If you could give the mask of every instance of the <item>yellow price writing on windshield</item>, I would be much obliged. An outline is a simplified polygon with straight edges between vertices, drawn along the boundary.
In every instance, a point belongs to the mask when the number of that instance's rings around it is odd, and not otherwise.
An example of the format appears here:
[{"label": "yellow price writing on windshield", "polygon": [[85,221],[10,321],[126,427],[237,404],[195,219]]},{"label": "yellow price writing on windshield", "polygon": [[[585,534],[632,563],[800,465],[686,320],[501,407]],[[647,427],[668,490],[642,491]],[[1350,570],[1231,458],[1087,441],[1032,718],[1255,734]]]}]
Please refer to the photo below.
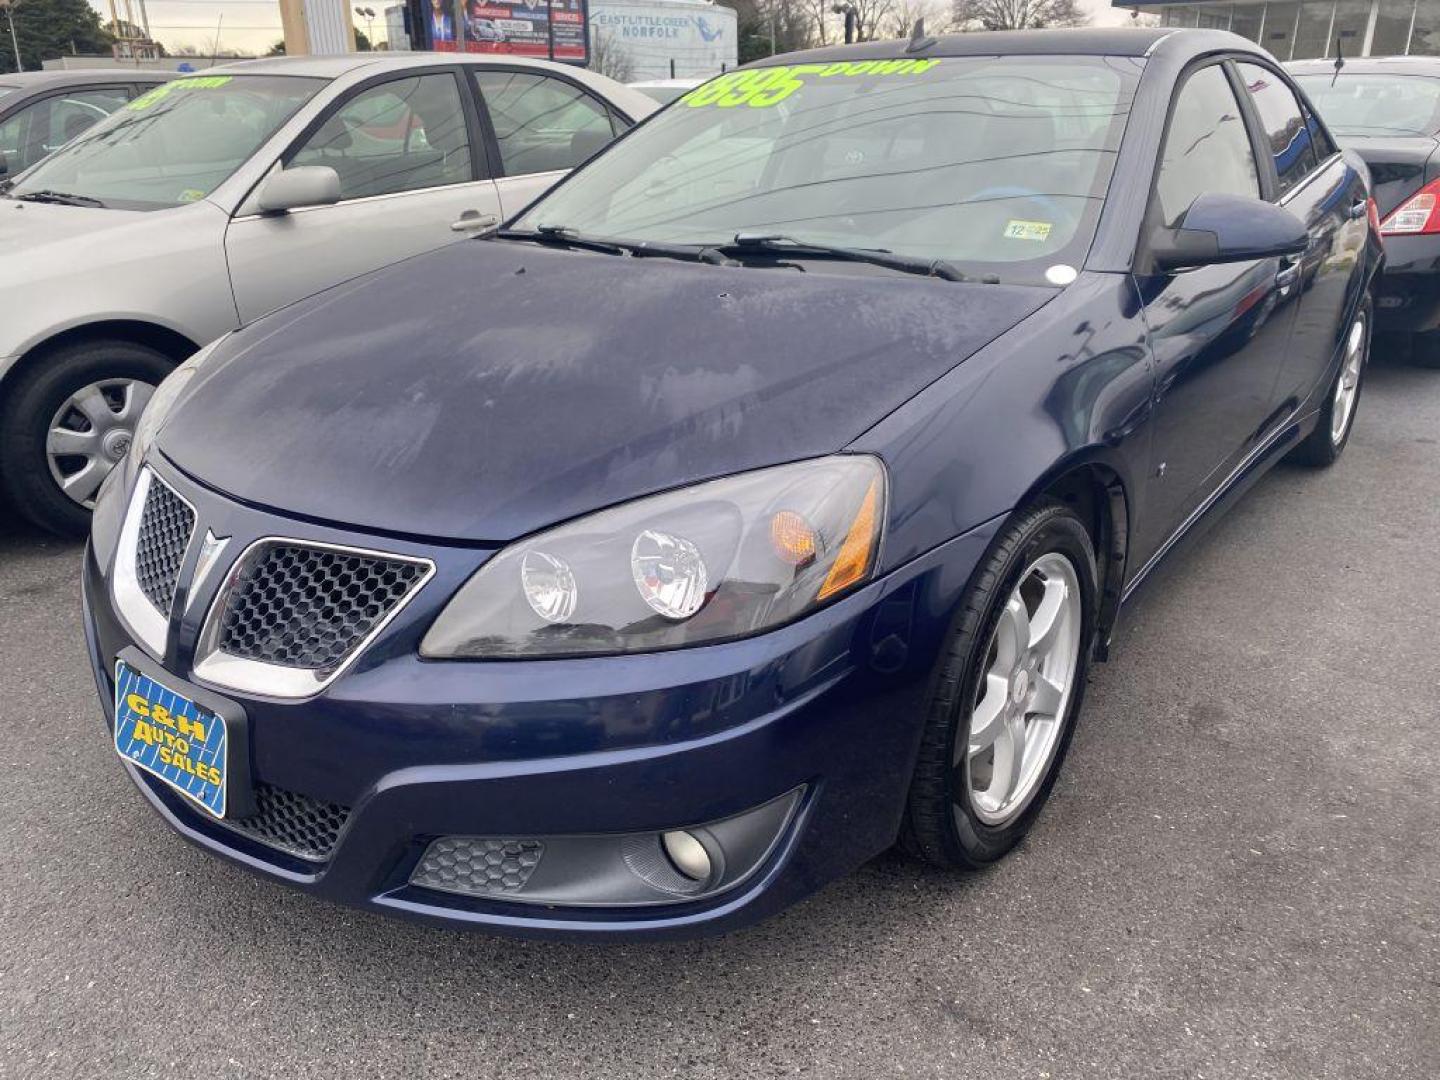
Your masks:
[{"label": "yellow price writing on windshield", "polygon": [[745,106],[757,109],[772,106],[786,99],[806,84],[808,78],[910,75],[922,74],[940,63],[938,59],[922,60],[887,60],[802,64],[743,70],[722,75],[685,95],[680,102],[690,107],[713,106],[723,108]]},{"label": "yellow price writing on windshield", "polygon": [[180,79],[160,84],[134,100],[126,107],[131,110],[142,110],[151,106],[178,90],[215,88],[231,82],[231,76],[200,76],[191,78]]}]

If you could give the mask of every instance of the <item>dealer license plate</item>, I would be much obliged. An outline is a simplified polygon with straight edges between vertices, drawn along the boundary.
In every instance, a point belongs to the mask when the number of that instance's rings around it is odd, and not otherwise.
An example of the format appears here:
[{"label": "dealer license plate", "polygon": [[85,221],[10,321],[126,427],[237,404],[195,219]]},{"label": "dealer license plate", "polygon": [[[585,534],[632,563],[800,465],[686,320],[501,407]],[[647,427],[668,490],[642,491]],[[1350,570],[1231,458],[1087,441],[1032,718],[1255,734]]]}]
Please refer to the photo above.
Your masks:
[{"label": "dealer license plate", "polygon": [[227,724],[221,717],[118,659],[116,665],[114,742],[117,753],[132,764],[156,776],[218,818],[226,815],[226,771],[228,744]]}]

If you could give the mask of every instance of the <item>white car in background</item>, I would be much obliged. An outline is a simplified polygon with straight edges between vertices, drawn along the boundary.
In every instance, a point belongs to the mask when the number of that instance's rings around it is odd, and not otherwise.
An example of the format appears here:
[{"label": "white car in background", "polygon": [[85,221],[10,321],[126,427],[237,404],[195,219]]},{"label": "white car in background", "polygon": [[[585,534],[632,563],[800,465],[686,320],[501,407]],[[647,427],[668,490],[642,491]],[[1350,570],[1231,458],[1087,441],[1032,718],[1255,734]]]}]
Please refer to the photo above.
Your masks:
[{"label": "white car in background", "polygon": [[507,57],[369,53],[342,57],[280,58],[232,64],[162,84],[143,94],[37,165],[0,186],[0,479],[15,508],[43,527],[66,534],[83,532],[100,483],[128,448],[136,420],[159,380],[198,347],[269,311],[351,278],[483,230],[518,210],[657,107],[653,99],[598,74],[562,65]]},{"label": "white car in background", "polygon": [[699,78],[675,78],[671,79],[643,80],[626,84],[632,89],[639,91],[662,105],[666,105],[682,96],[690,90],[702,85],[707,80]]}]

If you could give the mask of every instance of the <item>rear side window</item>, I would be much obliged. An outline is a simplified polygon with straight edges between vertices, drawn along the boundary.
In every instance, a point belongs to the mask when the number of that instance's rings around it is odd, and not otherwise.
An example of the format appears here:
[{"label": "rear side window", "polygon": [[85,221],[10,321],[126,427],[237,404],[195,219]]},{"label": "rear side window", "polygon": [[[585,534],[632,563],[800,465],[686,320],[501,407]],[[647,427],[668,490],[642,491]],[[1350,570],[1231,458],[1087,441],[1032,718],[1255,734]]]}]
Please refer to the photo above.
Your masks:
[{"label": "rear side window", "polygon": [[491,118],[506,174],[511,176],[572,169],[606,146],[617,133],[608,108],[576,86],[559,79],[527,73],[481,70],[474,73]]},{"label": "rear side window", "polygon": [[1279,184],[1279,194],[1283,195],[1301,182],[1318,164],[1311,130],[1307,125],[1297,98],[1287,84],[1274,72],[1254,64],[1240,63],[1236,66],[1255,104],[1274,162]]},{"label": "rear side window", "polygon": [[1211,192],[1259,197],[1259,185],[1255,159],[1239,104],[1222,69],[1217,64],[1198,70],[1188,78],[1176,96],[1157,180],[1157,196],[1162,219],[1167,226],[1175,227],[1193,201],[1203,193]]}]

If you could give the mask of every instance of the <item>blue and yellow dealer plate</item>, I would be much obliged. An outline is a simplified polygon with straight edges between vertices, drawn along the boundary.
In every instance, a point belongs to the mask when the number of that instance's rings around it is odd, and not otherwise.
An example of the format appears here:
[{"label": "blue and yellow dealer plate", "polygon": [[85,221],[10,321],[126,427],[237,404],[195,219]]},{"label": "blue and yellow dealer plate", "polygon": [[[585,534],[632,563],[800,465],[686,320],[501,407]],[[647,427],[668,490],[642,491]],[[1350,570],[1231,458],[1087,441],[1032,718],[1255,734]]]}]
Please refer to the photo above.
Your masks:
[{"label": "blue and yellow dealer plate", "polygon": [[117,752],[128,762],[156,776],[218,818],[226,816],[227,726],[222,718],[121,661],[116,661],[114,744]]}]

